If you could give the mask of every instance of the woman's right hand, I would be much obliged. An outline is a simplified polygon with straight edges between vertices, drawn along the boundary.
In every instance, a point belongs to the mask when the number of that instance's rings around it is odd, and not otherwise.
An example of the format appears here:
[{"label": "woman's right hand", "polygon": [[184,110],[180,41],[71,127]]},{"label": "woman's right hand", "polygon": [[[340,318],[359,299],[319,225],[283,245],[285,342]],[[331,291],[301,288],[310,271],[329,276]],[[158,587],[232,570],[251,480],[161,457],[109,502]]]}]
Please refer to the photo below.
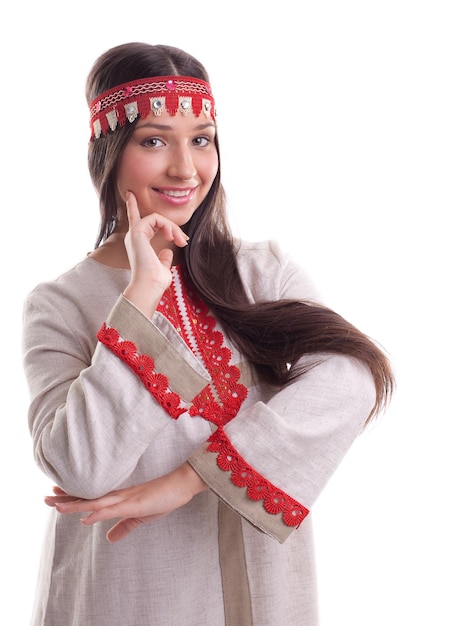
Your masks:
[{"label": "woman's right hand", "polygon": [[[160,214],[154,213],[141,218],[135,195],[128,191],[126,203],[129,229],[125,237],[125,244],[132,274],[128,285],[123,295],[148,317],[151,318],[165,290],[171,285],[171,267],[173,260],[173,244],[179,247],[187,246],[188,238],[180,227]],[[154,236],[159,240],[161,236],[166,242],[165,247],[157,245],[158,253],[154,250],[153,243]]]}]

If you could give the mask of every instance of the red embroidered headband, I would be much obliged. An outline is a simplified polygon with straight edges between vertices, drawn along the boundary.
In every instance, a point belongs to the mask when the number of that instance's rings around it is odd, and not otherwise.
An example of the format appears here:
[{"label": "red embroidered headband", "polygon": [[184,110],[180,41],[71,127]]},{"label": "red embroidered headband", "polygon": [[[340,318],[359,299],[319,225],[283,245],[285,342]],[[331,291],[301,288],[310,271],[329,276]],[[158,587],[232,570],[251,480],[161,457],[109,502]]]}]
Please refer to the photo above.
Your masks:
[{"label": "red embroidered headband", "polygon": [[125,83],[104,92],[90,103],[90,112],[91,140],[96,139],[110,130],[114,131],[119,126],[125,125],[126,121],[133,122],[140,116],[144,119],[150,112],[157,116],[166,111],[173,116],[179,111],[185,115],[192,111],[198,117],[202,112],[209,118],[215,120],[216,111],[211,89],[208,83],[199,79],[185,76],[163,76],[159,77],[151,77]]}]

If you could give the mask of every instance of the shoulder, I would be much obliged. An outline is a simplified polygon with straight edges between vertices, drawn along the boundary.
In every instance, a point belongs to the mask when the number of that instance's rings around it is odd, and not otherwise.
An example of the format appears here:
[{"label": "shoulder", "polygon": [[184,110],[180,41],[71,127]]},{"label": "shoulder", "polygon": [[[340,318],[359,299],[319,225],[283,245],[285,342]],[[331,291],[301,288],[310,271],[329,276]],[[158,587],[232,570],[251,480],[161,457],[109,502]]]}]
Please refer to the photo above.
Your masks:
[{"label": "shoulder", "polygon": [[254,300],[291,298],[300,300],[321,301],[318,291],[306,270],[294,261],[289,253],[281,248],[278,242],[274,240],[268,240],[256,242],[252,242],[241,240],[236,240],[237,262],[241,277],[249,294]]},{"label": "shoulder", "polygon": [[266,240],[254,242],[245,240],[235,239],[236,248],[239,261],[252,261],[261,262],[265,260],[271,260],[275,262],[284,262],[288,257],[287,253],[283,252],[278,242],[274,240]]},{"label": "shoulder", "polygon": [[52,280],[41,282],[26,296],[25,303],[26,311],[38,308],[48,311],[58,310],[62,313],[72,311],[77,311],[81,313],[88,309],[95,309],[99,310],[103,307],[107,308],[106,303],[112,305],[118,295],[125,287],[128,281],[129,275],[128,270],[117,270],[103,265],[88,258],[85,258],[71,268]]},{"label": "shoulder", "polygon": [[235,241],[237,253],[237,262],[242,277],[246,280],[252,279],[252,277],[260,278],[269,275],[273,276],[281,274],[290,262],[290,256],[282,250],[277,242],[273,240],[268,240],[256,242],[252,242],[240,240]]}]

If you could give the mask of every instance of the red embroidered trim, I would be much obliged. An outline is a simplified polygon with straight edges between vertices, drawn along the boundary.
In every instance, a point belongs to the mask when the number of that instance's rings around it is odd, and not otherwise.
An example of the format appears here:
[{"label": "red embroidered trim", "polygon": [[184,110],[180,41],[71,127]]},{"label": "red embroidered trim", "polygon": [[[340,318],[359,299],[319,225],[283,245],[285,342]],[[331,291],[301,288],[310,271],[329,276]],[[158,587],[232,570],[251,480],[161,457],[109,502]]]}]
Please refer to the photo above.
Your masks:
[{"label": "red embroidered trim", "polygon": [[138,354],[137,349],[134,343],[122,339],[116,329],[109,327],[104,323],[97,334],[98,340],[106,346],[132,369],[139,378],[150,393],[175,420],[183,413],[187,411],[187,408],[180,406],[181,402],[180,396],[169,389],[167,376],[154,371],[155,365],[154,361],[151,357],[142,354]]},{"label": "red embroidered trim", "polygon": [[[164,294],[158,309],[177,329],[194,354],[198,350],[213,380],[213,386],[221,403],[216,400],[211,385],[207,385],[193,400],[189,412],[191,416],[199,416],[219,426],[227,423],[236,416],[248,393],[247,388],[238,382],[240,375],[239,368],[230,364],[232,354],[228,347],[223,346],[224,338],[222,333],[215,328],[217,322],[209,313],[205,304],[195,292],[189,291],[183,295],[184,283],[180,267],[176,266],[174,273],[174,279],[170,288]],[[179,284],[175,279],[175,270],[179,280]],[[180,302],[184,307],[183,315],[181,309]]]},{"label": "red embroidered trim", "polygon": [[238,487],[247,487],[247,496],[254,501],[263,500],[263,505],[266,511],[271,514],[277,514],[282,513],[282,519],[287,526],[298,527],[309,514],[309,510],[276,487],[248,465],[235,449],[222,428],[218,428],[208,439],[210,443],[206,450],[218,453],[217,464],[223,471],[230,471],[233,484]]}]

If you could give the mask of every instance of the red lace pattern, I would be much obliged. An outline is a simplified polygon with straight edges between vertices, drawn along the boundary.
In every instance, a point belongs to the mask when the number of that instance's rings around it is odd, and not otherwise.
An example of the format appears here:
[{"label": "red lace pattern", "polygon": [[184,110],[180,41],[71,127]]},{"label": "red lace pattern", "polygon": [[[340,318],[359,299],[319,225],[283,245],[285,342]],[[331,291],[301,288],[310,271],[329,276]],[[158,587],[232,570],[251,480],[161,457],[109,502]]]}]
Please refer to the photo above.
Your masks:
[{"label": "red lace pattern", "polygon": [[287,526],[296,527],[308,516],[309,510],[276,487],[245,462],[244,458],[236,451],[222,428],[218,428],[208,439],[209,443],[207,450],[218,453],[217,464],[224,471],[231,472],[231,479],[234,485],[242,488],[246,487],[248,498],[255,501],[262,500],[265,510],[270,514],[282,514],[282,519]]},{"label": "red lace pattern", "polygon": [[233,446],[223,430],[223,426],[236,416],[249,390],[239,382],[240,368],[230,364],[232,353],[223,343],[223,334],[215,328],[217,322],[209,313],[206,306],[194,292],[186,291],[179,266],[172,269],[173,282],[171,286],[164,294],[157,310],[171,322],[193,353],[203,361],[214,382],[208,385],[188,404],[177,394],[170,389],[168,377],[155,371],[155,362],[150,356],[139,354],[134,343],[123,339],[116,329],[103,324],[97,335],[98,340],[102,343],[131,368],[157,402],[175,419],[187,411],[192,416],[199,416],[217,425],[217,429],[209,439],[208,451],[218,453],[217,464],[223,471],[230,471],[233,484],[238,487],[246,487],[248,498],[255,501],[262,500],[266,511],[271,514],[281,514],[285,524],[297,528],[310,511],[276,487],[245,462]]},{"label": "red lace pattern", "polygon": [[176,266],[171,286],[164,294],[157,310],[169,320],[181,335],[193,353],[201,358],[212,378],[213,383],[206,386],[193,400],[188,413],[192,416],[199,416],[219,426],[224,425],[236,416],[248,393],[247,388],[238,382],[240,377],[240,371],[238,367],[230,364],[232,354],[229,348],[223,345],[224,338],[222,333],[216,329],[216,321],[209,313],[205,304],[195,292],[185,290],[180,267]]},{"label": "red lace pattern", "polygon": [[187,410],[179,395],[171,391],[169,387],[168,380],[166,376],[160,373],[155,372],[155,363],[153,359],[147,355],[139,354],[134,343],[123,339],[115,328],[109,327],[104,322],[97,335],[98,340],[106,346],[117,356],[131,368],[151,394],[172,417],[176,419]]}]

